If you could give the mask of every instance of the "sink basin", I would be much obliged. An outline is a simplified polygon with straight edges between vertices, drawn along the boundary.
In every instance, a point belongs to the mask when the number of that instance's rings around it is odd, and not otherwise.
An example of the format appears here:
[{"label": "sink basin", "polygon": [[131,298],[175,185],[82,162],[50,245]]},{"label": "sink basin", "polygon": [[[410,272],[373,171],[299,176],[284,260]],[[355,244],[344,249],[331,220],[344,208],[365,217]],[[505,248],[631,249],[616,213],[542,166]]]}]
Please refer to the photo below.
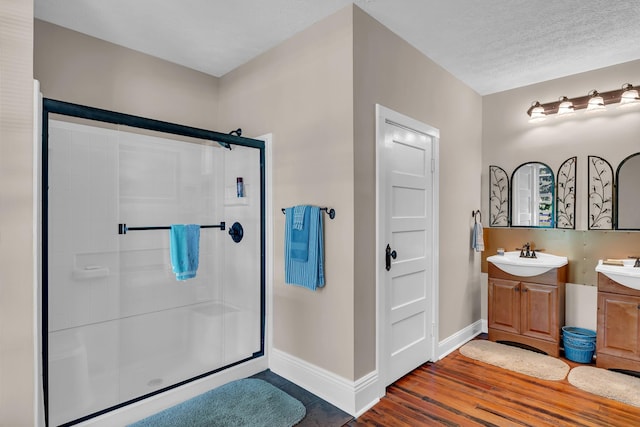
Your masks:
[{"label": "sink basin", "polygon": [[552,269],[564,266],[569,263],[567,257],[559,256],[541,252],[536,254],[538,258],[521,258],[519,250],[511,252],[505,252],[504,255],[495,255],[487,257],[487,261],[492,263],[502,270],[512,275],[528,277],[543,274]]},{"label": "sink basin", "polygon": [[629,266],[615,266],[602,264],[602,260],[600,260],[598,265],[595,270],[601,273],[620,284],[633,289],[640,290],[640,268]]}]

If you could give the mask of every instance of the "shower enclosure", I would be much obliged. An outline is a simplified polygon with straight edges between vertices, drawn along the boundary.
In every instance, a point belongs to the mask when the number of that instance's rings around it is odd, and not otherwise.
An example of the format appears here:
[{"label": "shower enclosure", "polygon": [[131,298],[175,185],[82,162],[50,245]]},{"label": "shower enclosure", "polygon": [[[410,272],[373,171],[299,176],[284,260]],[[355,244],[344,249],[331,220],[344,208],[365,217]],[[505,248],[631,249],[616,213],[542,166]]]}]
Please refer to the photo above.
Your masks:
[{"label": "shower enclosure", "polygon": [[[45,99],[43,122],[43,374],[48,425],[70,425],[211,374],[264,354],[265,285],[264,280],[264,142],[256,140],[213,132]],[[178,282],[171,266],[169,226],[173,224],[200,224],[199,264],[195,278]]]}]

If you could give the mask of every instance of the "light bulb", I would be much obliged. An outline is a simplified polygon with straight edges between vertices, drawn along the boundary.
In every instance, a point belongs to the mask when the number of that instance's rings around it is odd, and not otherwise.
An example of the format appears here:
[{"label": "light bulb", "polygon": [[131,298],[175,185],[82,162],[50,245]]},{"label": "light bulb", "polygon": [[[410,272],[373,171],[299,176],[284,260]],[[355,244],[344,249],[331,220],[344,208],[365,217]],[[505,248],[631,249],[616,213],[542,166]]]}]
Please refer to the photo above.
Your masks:
[{"label": "light bulb", "polygon": [[530,117],[529,122],[531,123],[535,123],[543,121],[546,119],[546,115],[544,107],[543,108],[537,100],[532,106],[530,110]]},{"label": "light bulb", "polygon": [[623,92],[621,95],[620,102],[620,107],[625,108],[629,106],[634,106],[640,104],[640,97],[637,89],[636,89],[630,84],[628,83],[622,86]]},{"label": "light bulb", "polygon": [[603,98],[595,89],[591,91],[587,94],[591,97],[588,102],[588,105],[586,111],[589,112],[601,111],[606,109]]},{"label": "light bulb", "polygon": [[573,114],[575,109],[573,103],[565,96],[564,96],[560,98],[560,103],[558,106],[558,110],[557,114],[560,115],[569,115]]}]

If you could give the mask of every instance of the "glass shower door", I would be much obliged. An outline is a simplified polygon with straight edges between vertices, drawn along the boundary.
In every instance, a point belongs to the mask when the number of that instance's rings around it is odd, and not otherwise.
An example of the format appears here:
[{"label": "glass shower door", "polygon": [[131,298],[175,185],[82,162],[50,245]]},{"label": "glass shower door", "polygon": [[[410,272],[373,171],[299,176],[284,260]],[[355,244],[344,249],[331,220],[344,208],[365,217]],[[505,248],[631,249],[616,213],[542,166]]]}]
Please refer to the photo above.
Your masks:
[{"label": "glass shower door", "polygon": [[[47,405],[50,426],[73,422],[123,405],[263,353],[263,210],[261,151],[253,147],[235,146],[231,149],[197,139],[84,120],[77,124],[64,120],[48,120],[48,171],[46,301]],[[171,268],[168,225],[190,223],[217,227],[200,229],[199,262],[196,278],[179,282]],[[235,221],[243,225],[244,237],[238,244],[231,239],[227,231]],[[235,191],[238,176],[245,181],[245,191],[241,196]]]},{"label": "glass shower door", "polygon": [[87,127],[61,122],[52,122],[49,127],[48,167],[48,305],[48,392],[49,421],[51,425],[58,425],[99,409],[103,405],[112,406],[117,403],[118,385],[118,355],[119,329],[116,319],[120,318],[120,273],[119,239],[111,227],[118,218],[118,150],[117,135],[104,129]]}]

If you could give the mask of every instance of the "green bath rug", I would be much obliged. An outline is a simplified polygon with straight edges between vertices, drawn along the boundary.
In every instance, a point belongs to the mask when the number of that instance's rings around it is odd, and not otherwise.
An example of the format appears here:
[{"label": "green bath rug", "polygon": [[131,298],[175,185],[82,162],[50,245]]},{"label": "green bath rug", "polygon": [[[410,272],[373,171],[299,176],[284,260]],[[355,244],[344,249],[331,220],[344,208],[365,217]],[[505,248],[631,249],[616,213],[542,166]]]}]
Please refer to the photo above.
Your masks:
[{"label": "green bath rug", "polygon": [[254,427],[291,427],[303,419],[306,414],[306,409],[301,402],[265,381],[258,379],[249,378],[235,381],[224,385],[205,393],[130,425],[128,427],[173,427],[177,426],[186,427],[231,427],[249,426]]}]

